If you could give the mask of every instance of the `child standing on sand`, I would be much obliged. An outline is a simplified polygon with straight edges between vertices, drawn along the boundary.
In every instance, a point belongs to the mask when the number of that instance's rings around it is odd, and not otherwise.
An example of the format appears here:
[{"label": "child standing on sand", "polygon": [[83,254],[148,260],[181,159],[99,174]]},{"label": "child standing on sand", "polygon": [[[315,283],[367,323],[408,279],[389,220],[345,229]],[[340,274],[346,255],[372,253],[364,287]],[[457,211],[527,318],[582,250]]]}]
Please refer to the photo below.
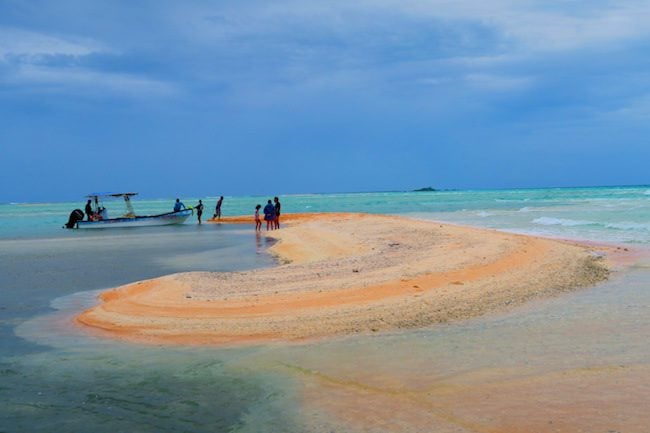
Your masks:
[{"label": "child standing on sand", "polygon": [[256,226],[256,232],[259,231],[261,231],[261,226],[262,224],[260,218],[260,213],[261,205],[259,204],[257,204],[255,208],[255,214],[254,214]]}]

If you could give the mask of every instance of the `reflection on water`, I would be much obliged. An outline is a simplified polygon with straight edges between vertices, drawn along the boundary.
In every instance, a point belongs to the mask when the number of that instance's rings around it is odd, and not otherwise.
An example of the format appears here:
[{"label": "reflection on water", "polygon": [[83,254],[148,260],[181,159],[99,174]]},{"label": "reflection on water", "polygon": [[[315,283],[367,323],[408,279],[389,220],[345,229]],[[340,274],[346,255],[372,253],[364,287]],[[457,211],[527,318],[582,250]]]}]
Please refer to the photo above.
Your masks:
[{"label": "reflection on water", "polygon": [[255,233],[256,243],[256,251],[258,254],[261,253],[262,249],[262,237],[260,232],[256,231]]}]

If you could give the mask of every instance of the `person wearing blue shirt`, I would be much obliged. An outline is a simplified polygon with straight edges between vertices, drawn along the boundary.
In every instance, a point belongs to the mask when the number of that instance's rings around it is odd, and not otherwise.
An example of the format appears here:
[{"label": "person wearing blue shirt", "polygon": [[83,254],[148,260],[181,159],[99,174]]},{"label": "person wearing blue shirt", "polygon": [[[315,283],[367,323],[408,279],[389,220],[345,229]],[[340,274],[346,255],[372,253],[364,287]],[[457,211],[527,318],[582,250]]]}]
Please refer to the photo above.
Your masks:
[{"label": "person wearing blue shirt", "polygon": [[186,206],[181,202],[180,202],[179,198],[177,198],[174,207],[174,212],[177,212],[181,210],[186,209]]},{"label": "person wearing blue shirt", "polygon": [[275,227],[274,220],[275,222],[275,207],[269,199],[268,202],[266,206],[265,206],[263,210],[264,214],[264,219],[266,220],[267,224],[267,232],[270,228],[272,231]]}]

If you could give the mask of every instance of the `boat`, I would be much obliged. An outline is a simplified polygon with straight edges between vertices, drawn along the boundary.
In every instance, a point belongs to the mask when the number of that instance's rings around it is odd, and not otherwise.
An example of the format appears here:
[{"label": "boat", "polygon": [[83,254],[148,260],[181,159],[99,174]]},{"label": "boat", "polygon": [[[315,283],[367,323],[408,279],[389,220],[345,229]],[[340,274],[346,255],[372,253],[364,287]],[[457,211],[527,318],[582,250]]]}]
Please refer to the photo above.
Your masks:
[{"label": "boat", "polygon": [[[64,226],[67,228],[88,229],[103,228],[118,228],[131,227],[154,226],[176,224],[182,224],[194,213],[191,208],[154,215],[136,215],[131,202],[131,197],[138,194],[134,192],[127,192],[125,193],[97,193],[86,196],[91,202],[91,206],[92,212],[90,218],[84,219],[84,213],[79,209],[75,209],[70,215],[69,222]],[[102,202],[104,198],[123,198],[126,208],[126,213],[116,218],[109,218],[107,209],[104,207]]]}]

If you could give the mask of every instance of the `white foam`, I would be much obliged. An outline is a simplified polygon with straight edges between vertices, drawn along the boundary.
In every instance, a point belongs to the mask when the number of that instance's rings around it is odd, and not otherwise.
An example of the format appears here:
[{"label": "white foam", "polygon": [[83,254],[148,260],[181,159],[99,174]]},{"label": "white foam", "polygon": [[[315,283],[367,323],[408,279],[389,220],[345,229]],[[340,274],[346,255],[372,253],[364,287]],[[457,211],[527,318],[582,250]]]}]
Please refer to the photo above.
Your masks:
[{"label": "white foam", "polygon": [[540,225],[558,225],[570,227],[575,226],[589,225],[598,224],[592,221],[567,219],[548,217],[541,217],[533,220],[532,219],[532,223]]},{"label": "white foam", "polygon": [[481,211],[477,213],[477,217],[478,216],[482,218],[488,217],[493,215],[492,213],[484,211]]}]

